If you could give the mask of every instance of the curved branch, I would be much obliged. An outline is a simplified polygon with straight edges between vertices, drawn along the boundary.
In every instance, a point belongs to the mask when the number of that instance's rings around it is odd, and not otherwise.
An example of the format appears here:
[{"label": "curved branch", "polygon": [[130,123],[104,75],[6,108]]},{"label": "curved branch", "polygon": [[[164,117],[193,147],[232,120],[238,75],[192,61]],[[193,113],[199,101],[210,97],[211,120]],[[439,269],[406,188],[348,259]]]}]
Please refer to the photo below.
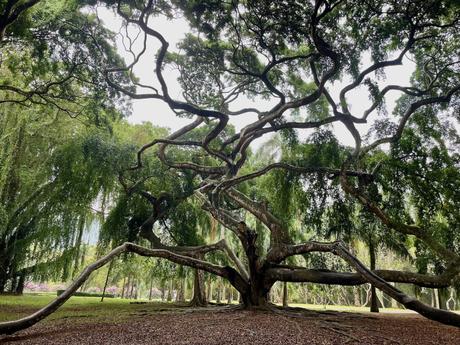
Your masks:
[{"label": "curved branch", "polygon": [[[368,283],[359,273],[343,272],[338,272],[329,270],[311,269],[307,269],[302,267],[276,266],[266,270],[267,275],[266,279],[270,281],[308,282],[313,283],[333,285],[340,285],[353,286]],[[430,288],[444,288],[450,285],[453,276],[447,274],[437,275],[439,276],[392,270],[373,270],[372,272],[388,282],[413,284],[418,286]]]},{"label": "curved branch", "polygon": [[420,239],[442,258],[446,260],[450,263],[458,263],[459,270],[460,272],[460,256],[443,246],[432,236],[424,229],[415,225],[409,225],[395,221],[391,218],[377,205],[373,202],[364,194],[350,184],[346,176],[342,174],[340,178],[340,182],[344,191],[353,196],[368,210],[378,217],[382,222],[382,223],[395,230],[403,234],[413,235]]},{"label": "curved branch", "polygon": [[[366,268],[356,257],[352,255],[340,241],[329,243],[310,242],[301,245],[297,245],[297,254],[313,251],[329,252],[340,257],[356,270],[362,279],[370,283],[409,309],[413,310],[430,319],[446,324],[460,327],[460,315],[453,312],[433,308],[405,294],[401,291],[390,284],[384,279],[377,274],[377,272],[373,272]],[[392,275],[395,279],[395,273],[386,272],[382,274]],[[337,281],[339,277],[334,277],[329,276],[329,279]],[[350,280],[341,273],[340,278],[346,279]],[[412,279],[421,278],[412,275]],[[302,245],[304,250],[300,250]],[[304,274],[309,273],[311,276],[311,271]],[[409,278],[409,275],[404,278]]]},{"label": "curved branch", "polygon": [[371,144],[361,150],[360,155],[363,155],[373,149],[383,144],[388,143],[394,143],[398,141],[401,137],[405,127],[408,121],[413,114],[417,110],[423,106],[428,105],[439,103],[444,103],[449,102],[452,96],[456,93],[460,91],[460,84],[451,89],[451,90],[444,95],[422,99],[412,103],[406,111],[401,119],[395,134],[389,137],[382,138],[377,140]]},{"label": "curved branch", "polygon": [[[314,173],[323,174],[327,174],[331,178],[338,177],[342,171],[338,169],[323,167],[307,167],[297,166],[286,163],[279,162],[281,163],[273,163],[268,165],[262,169],[252,173],[237,177],[226,180],[218,185],[217,188],[225,190],[236,185],[248,180],[256,178],[261,176],[267,173],[271,170],[276,169],[282,169],[297,172],[303,174],[310,174]],[[372,178],[371,174],[364,172],[348,170],[344,172],[347,176],[366,177]]]},{"label": "curved branch", "polygon": [[387,282],[383,279],[368,269],[355,257],[340,243],[336,243],[332,252],[340,257],[353,267],[354,267],[359,274],[370,283],[409,309],[413,310],[430,319],[446,324],[458,327],[460,327],[460,315],[456,313],[431,307],[407,295]]},{"label": "curved branch", "polygon": [[167,250],[159,249],[150,249],[128,242],[117,247],[103,257],[86,267],[77,279],[60,295],[53,301],[46,306],[34,313],[18,320],[3,322],[0,323],[0,334],[11,334],[30,327],[54,312],[71,297],[88,278],[92,272],[100,268],[121,254],[127,252],[132,252],[142,256],[164,258],[176,263],[187,266],[206,271],[228,279],[237,290],[242,291],[246,290],[247,284],[235,270],[229,267],[224,267],[216,265],[194,258],[173,253]]},{"label": "curved branch", "polygon": [[287,230],[275,216],[271,214],[263,204],[256,202],[252,200],[242,193],[232,188],[226,190],[225,194],[232,200],[236,203],[243,208],[248,211],[261,221],[270,231],[274,246],[277,247],[278,245],[290,243],[291,241]]}]

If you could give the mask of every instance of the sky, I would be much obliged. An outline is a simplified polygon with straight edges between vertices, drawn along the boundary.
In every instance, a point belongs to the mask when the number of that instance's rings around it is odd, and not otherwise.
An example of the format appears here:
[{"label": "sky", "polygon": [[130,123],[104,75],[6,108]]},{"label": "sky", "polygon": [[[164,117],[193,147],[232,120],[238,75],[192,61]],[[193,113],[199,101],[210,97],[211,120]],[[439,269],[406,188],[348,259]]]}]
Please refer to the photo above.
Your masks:
[{"label": "sky", "polygon": [[[191,120],[177,117],[166,104],[158,100],[132,100],[132,114],[127,120],[132,123],[150,122],[157,126],[167,127],[174,131],[189,123]],[[191,30],[184,19],[180,18],[169,21],[163,17],[155,17],[150,21],[149,25],[159,31],[170,44],[170,50],[176,49],[177,43]],[[136,65],[134,72],[142,83],[157,85],[154,74],[154,64],[156,51],[159,46],[158,42],[150,37],[147,46],[147,50],[143,57]],[[388,84],[409,85],[409,79],[415,65],[405,57],[402,65],[386,68],[386,79],[380,82],[381,87]],[[363,87],[359,87],[349,93],[347,98],[351,112],[359,117],[371,103]],[[100,7],[97,11],[99,17],[108,28],[115,32],[119,32],[123,22],[113,11]],[[177,81],[177,72],[166,68],[164,74],[172,97],[181,98],[179,85]],[[342,144],[353,146],[354,142],[352,136],[340,122],[333,125],[334,131]],[[132,56],[123,48],[127,43],[125,31],[117,35],[116,42],[118,51],[128,64],[132,60]],[[251,106],[267,111],[274,103],[260,100],[255,104],[248,100],[241,100],[236,103],[233,109]],[[231,117],[230,122],[239,130],[253,121],[257,118],[255,114],[242,115],[244,116]],[[337,101],[341,88],[349,83],[350,79],[345,79],[338,83],[329,86],[328,90]],[[399,93],[392,91],[387,94],[387,111],[391,114]],[[374,118],[370,118],[369,124],[359,125],[358,129],[364,135],[367,131],[376,117],[374,112]],[[260,138],[252,144],[256,149],[268,138]],[[142,38],[141,34],[134,47],[140,50]],[[136,37],[137,31],[130,29],[129,36]],[[363,60],[370,60],[366,56]]]}]

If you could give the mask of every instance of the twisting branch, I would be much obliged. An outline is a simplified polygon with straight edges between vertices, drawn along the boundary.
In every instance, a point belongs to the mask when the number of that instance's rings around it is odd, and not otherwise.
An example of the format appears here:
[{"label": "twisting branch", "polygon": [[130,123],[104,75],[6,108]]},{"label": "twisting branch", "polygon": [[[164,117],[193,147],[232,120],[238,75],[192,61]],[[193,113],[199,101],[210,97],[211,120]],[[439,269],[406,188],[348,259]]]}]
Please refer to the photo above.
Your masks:
[{"label": "twisting branch", "polygon": [[[270,171],[274,169],[281,169],[296,172],[302,174],[314,174],[314,173],[327,175],[330,178],[334,178],[339,176],[342,170],[337,169],[322,167],[306,167],[298,166],[279,162],[281,163],[272,163],[257,171],[252,173],[229,179],[227,179],[218,185],[216,188],[218,190],[222,189],[224,191],[231,187],[235,186],[241,183],[264,175]],[[364,172],[348,170],[344,172],[348,176],[365,177],[372,178],[371,174]]]},{"label": "twisting branch", "polygon": [[413,310],[430,319],[450,325],[460,327],[460,314],[457,313],[431,307],[405,294],[368,269],[355,257],[347,250],[343,244],[336,243],[332,252],[339,256],[351,266],[365,279],[374,286],[382,291],[409,309]]},{"label": "twisting branch", "polygon": [[[321,284],[353,286],[368,283],[360,274],[348,272],[339,272],[323,269],[307,269],[303,267],[299,267],[275,265],[266,271],[266,278],[269,282],[272,281],[305,282]],[[401,271],[389,270],[373,270],[372,272],[388,282],[412,284],[422,287],[433,288],[444,288],[449,286],[454,276],[450,274],[432,275]]]},{"label": "twisting branch", "polygon": [[291,242],[289,235],[287,230],[277,218],[267,210],[267,209],[263,204],[256,202],[252,200],[242,193],[235,189],[231,188],[226,190],[225,194],[233,201],[246,210],[252,214],[264,224],[270,231],[272,241],[271,245],[276,247],[281,244],[286,244]]},{"label": "twisting branch", "polygon": [[237,290],[243,291],[247,288],[247,284],[241,276],[233,268],[219,266],[191,257],[178,254],[162,249],[150,249],[128,242],[117,247],[103,257],[86,267],[77,279],[60,295],[53,301],[46,306],[34,313],[18,320],[4,322],[0,323],[0,334],[11,334],[23,329],[25,329],[35,324],[55,311],[70,298],[89,277],[92,272],[102,267],[106,264],[114,259],[122,253],[131,252],[142,256],[164,258],[178,264],[200,269],[227,279],[232,283]]},{"label": "twisting branch", "polygon": [[460,84],[452,88],[445,94],[440,96],[425,98],[411,103],[401,119],[395,133],[392,136],[379,139],[375,141],[361,150],[360,155],[363,155],[381,145],[387,143],[395,143],[399,141],[405,128],[407,123],[412,115],[419,109],[424,106],[434,104],[445,103],[450,102],[452,96],[460,91]]},{"label": "twisting branch", "polygon": [[[372,272],[347,250],[340,240],[335,242],[325,243],[311,242],[294,246],[299,250],[296,250],[296,254],[311,252],[313,251],[328,252],[332,253],[340,257],[356,270],[360,277],[364,280],[382,291],[409,309],[413,310],[430,319],[450,325],[460,327],[460,315],[456,313],[431,307],[405,294],[401,291],[390,284],[384,279],[378,275],[378,272]],[[343,273],[336,276],[326,275],[323,275],[323,279],[329,279],[331,284],[339,283],[339,281],[351,283],[350,277]],[[301,273],[311,279],[321,280],[317,275],[312,274],[312,271],[305,271]],[[411,278],[415,281],[421,277],[414,274],[410,275],[404,278]],[[394,276],[394,273],[382,272],[382,275]],[[275,270],[271,274],[284,274]]]},{"label": "twisting branch", "polygon": [[460,273],[460,256],[443,246],[432,236],[424,229],[415,225],[409,225],[398,222],[389,217],[380,207],[373,202],[363,193],[349,183],[347,178],[345,175],[341,175],[340,180],[343,189],[347,193],[353,196],[368,210],[378,217],[382,222],[382,223],[395,230],[401,233],[409,235],[413,235],[420,239],[425,243],[436,253],[443,259],[447,260],[451,263],[458,263],[458,270]]}]

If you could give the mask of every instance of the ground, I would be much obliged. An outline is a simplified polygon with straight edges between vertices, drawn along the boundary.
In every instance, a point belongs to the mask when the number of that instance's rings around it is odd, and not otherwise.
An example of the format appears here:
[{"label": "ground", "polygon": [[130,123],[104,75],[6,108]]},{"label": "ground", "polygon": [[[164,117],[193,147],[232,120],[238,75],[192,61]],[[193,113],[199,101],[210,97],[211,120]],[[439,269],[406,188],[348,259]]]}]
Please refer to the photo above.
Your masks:
[{"label": "ground", "polygon": [[[442,325],[411,313],[381,313],[377,315],[368,313],[321,311],[308,311],[297,309],[291,309],[287,312],[280,309],[274,312],[234,310],[227,307],[214,307],[203,309],[192,309],[179,305],[161,303],[131,304],[127,301],[107,300],[100,304],[99,299],[74,297],[56,314],[27,330],[19,332],[14,335],[0,337],[0,344],[191,344],[195,345],[220,344],[271,344],[398,344],[437,345],[460,344],[460,329]],[[37,306],[51,298],[47,296],[40,296],[33,299],[26,298],[0,297],[0,320],[12,319],[30,313]]]}]

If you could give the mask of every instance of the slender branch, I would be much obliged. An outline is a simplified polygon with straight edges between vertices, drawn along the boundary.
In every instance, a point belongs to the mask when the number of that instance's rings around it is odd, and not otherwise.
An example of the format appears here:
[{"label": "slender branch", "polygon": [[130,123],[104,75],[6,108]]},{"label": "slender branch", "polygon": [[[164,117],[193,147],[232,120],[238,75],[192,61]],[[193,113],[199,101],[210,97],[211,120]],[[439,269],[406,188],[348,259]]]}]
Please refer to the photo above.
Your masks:
[{"label": "slender branch", "polygon": [[425,242],[428,246],[443,259],[451,263],[458,263],[460,268],[460,256],[443,246],[432,236],[424,229],[415,225],[409,225],[395,221],[382,210],[378,205],[373,202],[363,193],[349,183],[347,178],[345,175],[341,175],[340,182],[344,191],[353,196],[368,210],[378,217],[382,222],[382,223],[395,230],[401,233],[409,235],[413,235]]}]

